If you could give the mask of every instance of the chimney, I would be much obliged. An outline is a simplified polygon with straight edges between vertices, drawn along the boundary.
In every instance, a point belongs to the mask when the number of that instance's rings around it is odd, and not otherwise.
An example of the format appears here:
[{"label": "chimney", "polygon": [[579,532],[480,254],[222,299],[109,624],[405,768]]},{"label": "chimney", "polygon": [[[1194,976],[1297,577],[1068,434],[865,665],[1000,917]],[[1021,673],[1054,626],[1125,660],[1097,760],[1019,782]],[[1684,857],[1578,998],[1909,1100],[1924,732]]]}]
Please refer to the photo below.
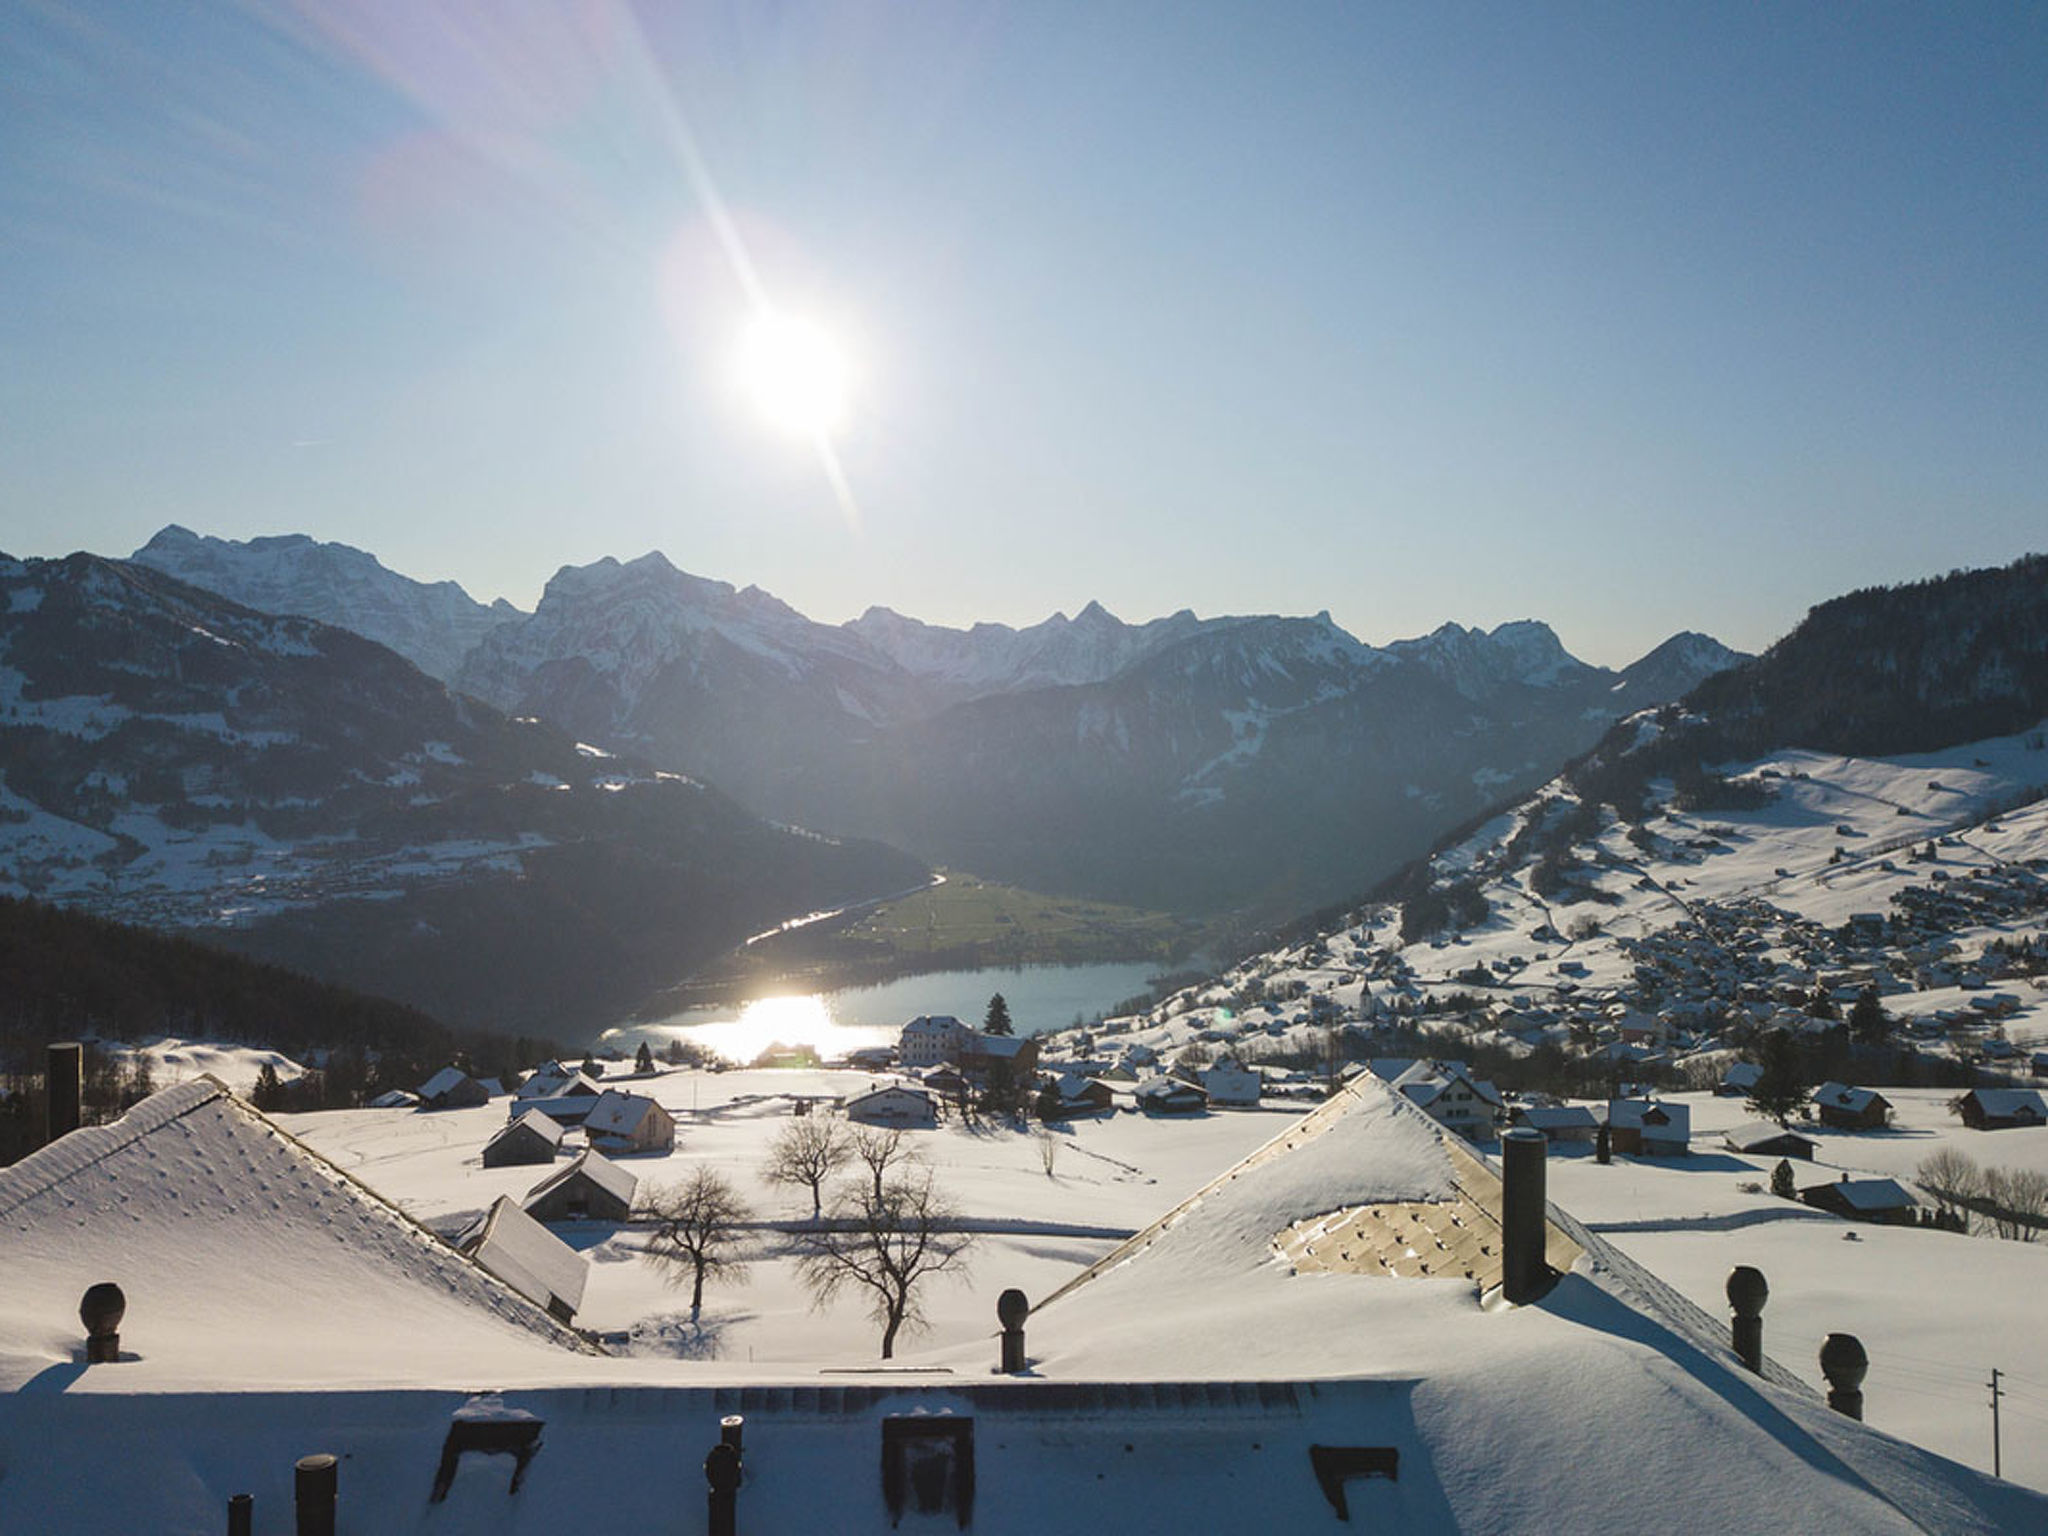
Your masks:
[{"label": "chimney", "polygon": [[1747,1369],[1759,1375],[1763,1372],[1762,1312],[1768,1299],[1768,1286],[1764,1275],[1753,1266],[1736,1266],[1728,1277],[1725,1289],[1733,1313],[1732,1328],[1732,1345],[1735,1353]]},{"label": "chimney", "polygon": [[47,1139],[52,1142],[78,1128],[82,1119],[82,1086],[83,1046],[76,1042],[58,1042],[49,1045],[47,1053],[46,1088],[47,1100]]},{"label": "chimney", "polygon": [[1546,1171],[1547,1137],[1531,1127],[1518,1127],[1502,1135],[1502,1183],[1503,1299],[1518,1306],[1535,1300],[1548,1289],[1550,1277],[1545,1259],[1546,1233]]}]

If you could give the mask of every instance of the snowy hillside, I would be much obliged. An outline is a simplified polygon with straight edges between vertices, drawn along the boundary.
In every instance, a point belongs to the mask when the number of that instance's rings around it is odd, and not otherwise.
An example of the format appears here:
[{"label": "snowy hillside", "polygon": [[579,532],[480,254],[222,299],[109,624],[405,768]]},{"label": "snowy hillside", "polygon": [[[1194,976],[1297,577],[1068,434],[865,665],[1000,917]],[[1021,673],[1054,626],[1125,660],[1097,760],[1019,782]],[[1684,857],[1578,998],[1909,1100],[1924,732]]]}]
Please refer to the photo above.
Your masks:
[{"label": "snowy hillside", "polygon": [[388,648],[310,619],[262,615],[147,568],[85,556],[0,565],[0,894],[30,896],[149,926],[226,932],[239,947],[466,1022],[590,1001],[592,1008],[628,1006],[690,964],[792,915],[916,885],[922,867],[893,851],[835,842],[762,823],[699,782],[578,743],[539,721],[509,719],[432,681]]}]

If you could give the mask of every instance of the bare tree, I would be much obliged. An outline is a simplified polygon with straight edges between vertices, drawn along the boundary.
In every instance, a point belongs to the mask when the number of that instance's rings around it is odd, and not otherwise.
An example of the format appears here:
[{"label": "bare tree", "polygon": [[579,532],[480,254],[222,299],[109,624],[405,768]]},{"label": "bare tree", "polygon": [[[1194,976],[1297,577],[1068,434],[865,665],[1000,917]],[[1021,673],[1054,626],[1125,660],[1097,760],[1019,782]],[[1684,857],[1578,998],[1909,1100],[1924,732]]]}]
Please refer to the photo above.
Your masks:
[{"label": "bare tree", "polygon": [[1985,1207],[1997,1237],[2029,1242],[2035,1241],[2048,1209],[2048,1175],[2032,1168],[1991,1168],[1983,1170],[1982,1193]]},{"label": "bare tree", "polygon": [[1967,1223],[1970,1205],[1982,1196],[1984,1189],[1984,1173],[1969,1155],[1958,1147],[1942,1147],[1922,1160],[1916,1170],[1915,1179],[1935,1200],[1944,1213],[1960,1217]]},{"label": "bare tree", "polygon": [[893,1169],[905,1174],[926,1165],[923,1154],[901,1128],[859,1127],[853,1131],[850,1142],[850,1160],[859,1163],[864,1171],[863,1178],[876,1200],[880,1201]]},{"label": "bare tree", "polygon": [[799,1235],[798,1273],[820,1308],[848,1288],[866,1296],[872,1318],[882,1325],[881,1359],[892,1359],[896,1340],[904,1330],[916,1331],[924,1325],[919,1291],[930,1278],[964,1271],[973,1236],[957,1230],[957,1212],[938,1192],[931,1169],[914,1156],[899,1154],[900,1132],[866,1141],[872,1179],[853,1178],[841,1186],[824,1225]]},{"label": "bare tree", "polygon": [[821,1214],[823,1187],[852,1155],[851,1139],[844,1124],[814,1113],[791,1120],[769,1143],[761,1177],[774,1184],[806,1188],[812,1193],[814,1220]]},{"label": "bare tree", "polygon": [[678,1287],[689,1277],[693,1321],[700,1312],[706,1279],[744,1281],[748,1267],[736,1252],[752,1212],[721,1173],[701,1165],[689,1177],[677,1183],[657,1188],[647,1199],[646,1211],[656,1225],[646,1253],[649,1261],[666,1267],[668,1283]]},{"label": "bare tree", "polygon": [[1033,1133],[1039,1156],[1046,1176],[1052,1178],[1057,1157],[1062,1145],[1060,1137],[1046,1126],[1040,1125]]}]

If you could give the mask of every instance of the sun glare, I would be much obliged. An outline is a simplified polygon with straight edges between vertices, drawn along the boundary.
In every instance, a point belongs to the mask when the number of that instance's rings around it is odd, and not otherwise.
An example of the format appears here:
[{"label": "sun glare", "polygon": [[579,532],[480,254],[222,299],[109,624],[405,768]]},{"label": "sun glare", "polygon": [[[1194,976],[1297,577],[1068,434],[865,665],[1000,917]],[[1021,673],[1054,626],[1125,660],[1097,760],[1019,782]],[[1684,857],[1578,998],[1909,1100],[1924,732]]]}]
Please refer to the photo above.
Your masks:
[{"label": "sun glare", "polygon": [[747,327],[740,346],[740,371],[745,387],[766,419],[780,430],[812,439],[827,439],[842,423],[847,408],[849,371],[844,353],[827,331],[806,319],[764,310]]}]

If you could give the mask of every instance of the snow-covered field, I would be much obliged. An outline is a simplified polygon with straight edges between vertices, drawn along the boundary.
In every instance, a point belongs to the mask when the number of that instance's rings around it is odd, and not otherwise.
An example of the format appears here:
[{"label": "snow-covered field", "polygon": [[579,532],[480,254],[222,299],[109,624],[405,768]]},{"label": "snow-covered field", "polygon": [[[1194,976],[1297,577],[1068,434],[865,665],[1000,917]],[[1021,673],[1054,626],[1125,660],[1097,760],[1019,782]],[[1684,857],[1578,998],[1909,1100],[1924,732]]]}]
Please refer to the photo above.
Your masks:
[{"label": "snow-covered field", "polygon": [[[908,1133],[937,1169],[939,1187],[967,1219],[999,1229],[981,1234],[964,1281],[935,1283],[925,1303],[933,1325],[921,1344],[935,1346],[986,1336],[995,1328],[995,1297],[1011,1286],[1040,1297],[1300,1118],[1301,1107],[1217,1112],[1185,1119],[1118,1114],[1061,1128],[1050,1176],[1034,1136],[1012,1129],[946,1127]],[[788,1262],[767,1256],[775,1239],[764,1235],[746,1285],[709,1292],[700,1331],[686,1330],[687,1299],[665,1286],[662,1270],[642,1260],[644,1232],[595,1223],[560,1230],[592,1263],[579,1325],[612,1334],[642,1327],[660,1336],[643,1347],[702,1358],[763,1362],[843,1357],[849,1365],[873,1360],[879,1335],[851,1299],[815,1312]],[[357,1110],[278,1117],[298,1137],[437,1230],[449,1231],[502,1195],[521,1196],[550,1173],[547,1167],[482,1168],[482,1143],[505,1124],[507,1099],[471,1110]],[[870,1074],[827,1071],[675,1072],[618,1083],[659,1099],[678,1119],[676,1146],[671,1154],[617,1159],[646,1186],[675,1182],[705,1163],[726,1174],[764,1221],[809,1216],[809,1192],[769,1185],[758,1174],[768,1141],[791,1121],[793,1099],[861,1093],[875,1080]]]},{"label": "snow-covered field", "polygon": [[[1739,1099],[1684,1094],[1693,1114],[1693,1156],[1680,1160],[1618,1158],[1600,1167],[1586,1148],[1559,1149],[1551,1158],[1550,1198],[1715,1317],[1726,1317],[1724,1282],[1734,1264],[1755,1264],[1771,1282],[1765,1347],[1781,1364],[1821,1388],[1816,1351],[1827,1332],[1856,1333],[1872,1357],[1868,1422],[1974,1466],[1990,1467],[1989,1370],[2004,1370],[2003,1469],[2009,1479],[2048,1489],[2048,1318],[2037,1299],[2048,1283],[2048,1246],[1849,1223],[1742,1186],[1767,1184],[1773,1160],[1740,1157],[1721,1148],[1722,1132],[1752,1118]],[[1119,1114],[1064,1129],[1050,1178],[1028,1133],[952,1126],[914,1134],[961,1214],[985,1228],[964,1282],[937,1284],[927,1297],[932,1330],[913,1344],[919,1353],[992,1347],[995,1296],[1012,1285],[1039,1299],[1114,1247],[1113,1234],[1136,1230],[1298,1120],[1298,1110],[1264,1109],[1171,1120]],[[816,1312],[786,1259],[757,1258],[748,1283],[711,1290],[700,1328],[689,1327],[686,1303],[642,1257],[643,1232],[596,1223],[558,1228],[592,1263],[580,1326],[632,1337],[632,1352],[732,1363],[872,1362],[878,1334],[852,1300]],[[292,1132],[417,1217],[442,1230],[540,1181],[547,1168],[482,1169],[478,1149],[506,1121],[504,1099],[474,1110],[363,1110],[282,1117]],[[619,1160],[646,1184],[670,1182],[705,1162],[731,1176],[764,1219],[806,1215],[808,1195],[763,1183],[758,1172],[768,1138],[789,1122],[791,1099],[862,1091],[872,1079],[856,1072],[674,1072],[635,1082],[675,1111],[680,1126],[673,1154]],[[1804,1127],[1821,1145],[1815,1164],[1793,1164],[1801,1187],[1851,1174],[1908,1178],[1940,1146],[1957,1146],[1982,1163],[2048,1170],[2048,1129],[1972,1133],[1947,1112],[1945,1091],[1895,1090],[1896,1129],[1855,1133]]]},{"label": "snow-covered field", "polygon": [[[1552,1155],[1549,1197],[1710,1313],[1726,1318],[1725,1282],[1731,1267],[1746,1263],[1763,1271],[1772,1291],[1764,1317],[1766,1352],[1819,1389],[1818,1348],[1831,1331],[1857,1335],[1873,1362],[1865,1388],[1867,1422],[1972,1465],[1991,1468],[1990,1371],[2004,1371],[2003,1473],[2009,1479],[2048,1489],[2048,1316],[2039,1299],[2048,1286],[2048,1242],[2033,1244],[1849,1222],[1739,1186],[1767,1182],[1776,1159],[1740,1157],[1720,1145],[1724,1131],[1754,1118],[1739,1099],[1690,1094],[1675,1097],[1692,1108],[1693,1155],[1682,1160],[1620,1158],[1603,1168],[1585,1147]],[[1813,1164],[1792,1163],[1801,1189],[1851,1173],[1909,1180],[1920,1161],[1945,1145],[1961,1149],[1980,1164],[2048,1171],[2048,1128],[1968,1131],[1945,1107],[1950,1090],[1884,1089],[1895,1108],[1895,1127],[1883,1132],[1847,1132],[1803,1124],[1799,1129],[1820,1144]]]}]

